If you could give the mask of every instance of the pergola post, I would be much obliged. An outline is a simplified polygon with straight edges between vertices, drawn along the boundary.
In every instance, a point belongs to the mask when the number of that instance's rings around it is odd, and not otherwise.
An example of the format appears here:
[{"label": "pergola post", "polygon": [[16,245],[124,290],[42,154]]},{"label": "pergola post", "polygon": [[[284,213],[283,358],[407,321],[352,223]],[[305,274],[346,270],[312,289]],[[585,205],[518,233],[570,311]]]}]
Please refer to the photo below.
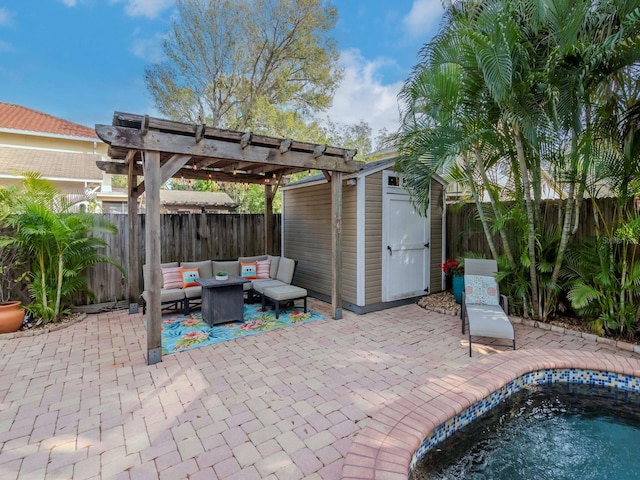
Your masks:
[{"label": "pergola post", "polygon": [[156,151],[143,151],[143,168],[145,181],[146,203],[145,230],[146,262],[149,269],[150,276],[145,287],[148,295],[146,316],[147,326],[147,343],[148,355],[147,360],[149,366],[162,361],[161,348],[161,328],[162,324],[161,311],[161,291],[162,279],[161,266],[160,205],[161,172],[160,167],[160,153]]},{"label": "pergola post", "polygon": [[265,185],[265,203],[264,220],[265,230],[264,234],[265,252],[267,254],[273,254],[272,248],[273,240],[273,206],[274,190],[271,185]]},{"label": "pergola post", "polygon": [[127,267],[128,289],[129,313],[134,314],[138,312],[138,303],[140,295],[140,281],[139,260],[138,217],[138,207],[137,176],[133,174],[134,170],[134,158],[130,159],[128,178],[128,200],[127,204],[128,210],[128,241],[127,245],[128,263]]},{"label": "pergola post", "polygon": [[332,315],[334,319],[338,320],[342,318],[342,267],[342,184],[342,172],[333,171],[331,177],[331,191],[332,197],[331,201],[332,231],[332,297]]}]

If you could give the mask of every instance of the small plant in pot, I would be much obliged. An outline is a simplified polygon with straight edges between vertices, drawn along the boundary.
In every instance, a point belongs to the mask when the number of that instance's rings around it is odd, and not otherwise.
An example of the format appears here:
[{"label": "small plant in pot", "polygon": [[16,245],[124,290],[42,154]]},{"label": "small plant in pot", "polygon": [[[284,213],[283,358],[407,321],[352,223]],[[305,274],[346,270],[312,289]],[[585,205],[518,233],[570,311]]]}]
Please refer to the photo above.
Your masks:
[{"label": "small plant in pot", "polygon": [[225,271],[218,271],[215,276],[215,279],[218,280],[227,280],[228,278],[228,273]]},{"label": "small plant in pot", "polygon": [[23,267],[23,262],[19,251],[14,243],[13,239],[5,235],[0,237],[0,334],[15,332],[20,329],[24,321],[25,311],[20,301],[11,299],[13,288],[26,277],[27,272]]}]

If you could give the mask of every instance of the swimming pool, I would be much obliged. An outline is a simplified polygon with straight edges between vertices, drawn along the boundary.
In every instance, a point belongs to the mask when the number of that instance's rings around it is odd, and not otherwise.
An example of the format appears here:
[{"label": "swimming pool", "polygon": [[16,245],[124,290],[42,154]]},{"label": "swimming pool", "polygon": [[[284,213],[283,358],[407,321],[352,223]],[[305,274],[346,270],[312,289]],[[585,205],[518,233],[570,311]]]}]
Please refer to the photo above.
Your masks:
[{"label": "swimming pool", "polygon": [[634,392],[595,385],[563,383],[528,387],[516,393],[479,419],[464,427],[426,453],[415,465],[410,476],[410,480],[478,479],[506,480],[553,479],[640,479],[640,460],[637,455],[637,446],[640,442],[640,395]]},{"label": "swimming pool", "polygon": [[555,383],[582,383],[614,386],[623,390],[640,391],[640,358],[630,358],[628,351],[617,354],[567,349],[522,349],[489,356],[446,375],[428,377],[423,385],[390,401],[384,408],[372,413],[371,418],[355,437],[345,457],[342,473],[343,478],[368,480],[373,479],[407,480],[411,468],[426,451],[527,385]]}]

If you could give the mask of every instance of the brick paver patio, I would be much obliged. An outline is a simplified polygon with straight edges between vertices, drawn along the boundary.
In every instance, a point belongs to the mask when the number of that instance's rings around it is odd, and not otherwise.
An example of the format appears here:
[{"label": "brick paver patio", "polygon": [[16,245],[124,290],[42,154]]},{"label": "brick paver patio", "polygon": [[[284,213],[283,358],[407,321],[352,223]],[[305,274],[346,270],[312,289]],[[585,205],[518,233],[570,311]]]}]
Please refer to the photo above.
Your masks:
[{"label": "brick paver patio", "polygon": [[[141,314],[131,316],[124,312],[94,315],[73,326],[44,335],[0,340],[0,479],[105,479],[185,478],[198,479],[341,479],[344,459],[357,433],[371,423],[377,412],[418,388],[438,381],[505,349],[474,343],[474,357],[469,359],[466,338],[460,332],[459,318],[407,306],[359,316],[346,312],[343,321],[323,320],[166,356],[158,365],[146,366],[146,332]],[[639,358],[634,353],[604,342],[595,342],[578,336],[517,324],[516,329],[518,349],[552,349],[589,351]],[[312,299],[309,307],[328,314],[329,306]]]}]

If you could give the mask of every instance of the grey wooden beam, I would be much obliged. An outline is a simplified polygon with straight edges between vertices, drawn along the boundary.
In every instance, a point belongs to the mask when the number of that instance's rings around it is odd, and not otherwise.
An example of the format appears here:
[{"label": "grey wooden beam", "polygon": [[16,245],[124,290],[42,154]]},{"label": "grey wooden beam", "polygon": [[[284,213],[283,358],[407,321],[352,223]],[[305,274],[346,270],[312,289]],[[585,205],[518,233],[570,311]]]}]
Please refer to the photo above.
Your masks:
[{"label": "grey wooden beam", "polygon": [[140,296],[140,281],[139,258],[138,223],[138,209],[137,176],[133,174],[134,170],[134,161],[132,156],[129,163],[128,184],[128,231],[127,254],[128,260],[127,269],[129,308],[129,314],[135,314],[138,310],[138,304]]},{"label": "grey wooden beam", "polygon": [[332,267],[332,317],[337,320],[342,318],[342,176],[342,172],[332,171],[331,192],[331,207],[332,229],[332,255],[331,259]]},{"label": "grey wooden beam", "polygon": [[147,360],[149,366],[162,361],[161,344],[161,329],[162,325],[161,310],[161,293],[162,281],[161,266],[160,207],[160,190],[161,184],[160,153],[156,151],[145,151],[143,155],[143,164],[145,181],[147,186],[146,193],[145,239],[146,255],[146,262],[149,274],[145,288],[147,292],[147,347],[148,355]]}]

